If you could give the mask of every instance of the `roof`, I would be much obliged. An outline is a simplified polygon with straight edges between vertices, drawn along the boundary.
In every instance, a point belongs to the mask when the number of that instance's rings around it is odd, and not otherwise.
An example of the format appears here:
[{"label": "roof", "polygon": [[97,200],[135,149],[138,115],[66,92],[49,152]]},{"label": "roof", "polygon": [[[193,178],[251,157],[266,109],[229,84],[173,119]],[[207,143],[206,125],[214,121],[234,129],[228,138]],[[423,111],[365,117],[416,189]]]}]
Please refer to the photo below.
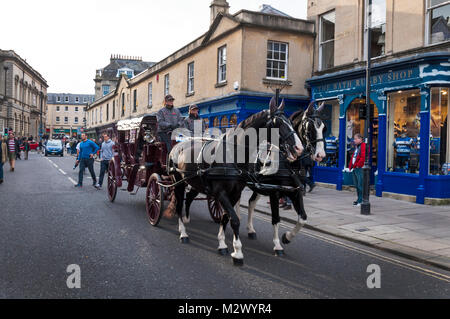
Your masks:
[{"label": "roof", "polygon": [[271,6],[266,4],[262,4],[264,5],[261,5],[260,12],[263,13],[269,14],[278,15],[286,17],[292,17],[283,12],[278,10]]},{"label": "roof", "polygon": [[101,78],[106,79],[110,79],[117,80],[117,72],[119,69],[126,68],[133,70],[135,75],[140,73],[144,71],[156,63],[154,62],[148,62],[140,60],[134,59],[111,58],[110,63],[102,69],[102,74]]}]

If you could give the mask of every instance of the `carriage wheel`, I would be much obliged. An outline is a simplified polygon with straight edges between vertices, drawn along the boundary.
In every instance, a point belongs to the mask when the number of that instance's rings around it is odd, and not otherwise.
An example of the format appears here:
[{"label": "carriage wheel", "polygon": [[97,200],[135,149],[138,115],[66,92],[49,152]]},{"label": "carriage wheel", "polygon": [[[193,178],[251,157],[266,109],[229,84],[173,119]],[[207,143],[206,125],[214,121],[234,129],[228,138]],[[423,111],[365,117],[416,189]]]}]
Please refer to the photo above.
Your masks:
[{"label": "carriage wheel", "polygon": [[108,179],[107,183],[108,189],[107,189],[110,202],[114,202],[117,192],[117,184],[115,172],[115,166],[113,161],[112,160],[109,164],[108,171]]},{"label": "carriage wheel", "polygon": [[152,226],[157,226],[160,220],[164,210],[164,188],[156,183],[161,182],[160,176],[155,172],[150,178],[148,184],[146,194],[146,209],[149,221]]},{"label": "carriage wheel", "polygon": [[208,200],[208,206],[211,217],[215,223],[220,223],[223,215],[223,209],[220,203],[215,199],[211,197],[208,197],[207,202]]}]

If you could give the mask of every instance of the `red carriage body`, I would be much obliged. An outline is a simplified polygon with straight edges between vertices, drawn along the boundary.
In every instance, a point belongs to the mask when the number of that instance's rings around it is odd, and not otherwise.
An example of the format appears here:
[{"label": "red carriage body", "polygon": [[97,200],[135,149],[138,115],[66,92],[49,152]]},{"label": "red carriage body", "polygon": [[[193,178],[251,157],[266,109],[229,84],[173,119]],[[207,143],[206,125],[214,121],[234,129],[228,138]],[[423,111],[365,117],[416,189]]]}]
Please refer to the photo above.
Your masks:
[{"label": "red carriage body", "polygon": [[[141,188],[146,188],[146,209],[149,221],[154,227],[158,224],[165,208],[165,201],[169,200],[174,188],[169,185],[173,183],[172,178],[167,172],[166,160],[168,153],[165,143],[160,141],[157,132],[158,126],[156,116],[152,115],[147,115],[143,117],[119,121],[117,124],[113,134],[115,136],[114,157],[110,162],[108,172],[108,196],[111,203],[115,200],[118,188],[122,187],[123,180],[128,181],[127,191],[132,193],[137,186],[136,192]],[[212,199],[208,198],[208,205],[211,216],[215,222],[219,222],[222,215],[222,209],[219,204]]]}]

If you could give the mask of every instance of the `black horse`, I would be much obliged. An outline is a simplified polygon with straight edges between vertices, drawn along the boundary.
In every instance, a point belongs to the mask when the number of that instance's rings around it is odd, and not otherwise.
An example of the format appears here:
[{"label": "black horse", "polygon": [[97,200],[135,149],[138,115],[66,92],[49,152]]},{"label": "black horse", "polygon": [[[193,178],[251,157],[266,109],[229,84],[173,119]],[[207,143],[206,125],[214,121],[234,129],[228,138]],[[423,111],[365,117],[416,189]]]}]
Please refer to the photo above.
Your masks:
[{"label": "black horse", "polygon": [[[252,155],[260,140],[265,138],[272,142],[280,145],[289,161],[295,161],[301,154],[303,150],[302,144],[290,122],[284,114],[284,100],[278,108],[273,98],[269,110],[265,110],[251,116],[239,124],[235,129],[231,129],[217,139],[207,142],[200,138],[196,138],[179,143],[171,151],[168,162],[168,170],[176,182],[175,191],[176,212],[178,216],[180,237],[182,242],[189,242],[184,223],[189,221],[189,207],[199,192],[212,197],[219,201],[225,211],[220,227],[219,236],[219,252],[225,252],[226,248],[224,231],[229,219],[234,233],[233,245],[234,251],[231,255],[235,265],[243,265],[242,245],[239,236],[240,221],[234,207],[239,201],[241,193],[251,178],[250,173],[253,162]],[[193,188],[186,196],[186,218],[182,217],[182,211],[185,189],[185,181]],[[276,130],[278,137],[267,134],[263,135],[264,130],[260,129]]]},{"label": "black horse", "polygon": [[262,191],[256,188],[252,187],[253,193],[249,200],[248,211],[248,226],[247,224],[248,235],[250,239],[256,239],[256,232],[253,226],[253,214],[257,202],[262,195],[269,196],[270,200],[272,219],[272,224],[274,228],[274,235],[273,240],[275,253],[279,256],[283,255],[284,250],[280,243],[278,232],[280,220],[279,211],[279,199],[283,196],[288,196],[292,201],[294,208],[298,215],[298,221],[294,228],[283,235],[282,240],[283,244],[288,244],[297,234],[305,224],[307,219],[307,215],[303,203],[303,189],[305,182],[305,177],[298,173],[303,167],[304,160],[309,158],[314,161],[321,162],[326,155],[324,149],[324,135],[326,128],[320,116],[325,104],[323,102],[316,111],[312,102],[308,107],[306,111],[299,111],[293,114],[290,118],[294,128],[297,131],[301,141],[305,148],[304,152],[298,160],[292,163],[281,156],[279,165],[280,169],[273,174],[261,176],[259,179],[261,183],[266,182],[273,184],[292,187],[291,191],[276,190]]}]

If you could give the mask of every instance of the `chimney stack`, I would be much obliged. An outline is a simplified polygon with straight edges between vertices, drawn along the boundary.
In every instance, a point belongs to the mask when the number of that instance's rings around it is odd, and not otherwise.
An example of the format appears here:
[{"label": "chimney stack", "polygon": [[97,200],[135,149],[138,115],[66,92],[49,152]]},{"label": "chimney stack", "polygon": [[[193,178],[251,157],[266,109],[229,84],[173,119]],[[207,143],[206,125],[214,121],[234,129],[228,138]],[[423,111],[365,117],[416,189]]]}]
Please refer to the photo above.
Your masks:
[{"label": "chimney stack", "polygon": [[230,7],[227,1],[225,0],[213,0],[210,6],[211,12],[210,24],[212,24],[217,16],[220,12],[227,13],[229,13],[229,9]]}]

